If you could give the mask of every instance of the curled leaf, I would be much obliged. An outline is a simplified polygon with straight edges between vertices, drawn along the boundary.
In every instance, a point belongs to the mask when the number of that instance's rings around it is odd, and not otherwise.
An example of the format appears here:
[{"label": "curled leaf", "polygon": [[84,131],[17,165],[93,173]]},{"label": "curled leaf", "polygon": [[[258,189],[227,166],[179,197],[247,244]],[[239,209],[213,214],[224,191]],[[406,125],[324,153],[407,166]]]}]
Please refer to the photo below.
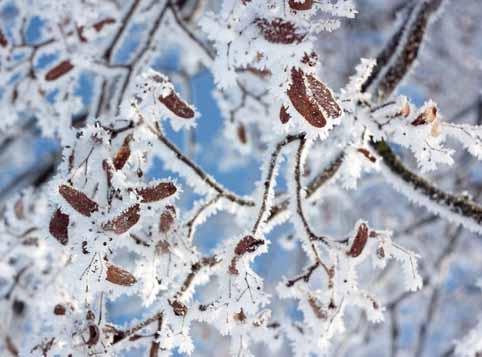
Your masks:
[{"label": "curled leaf", "polygon": [[46,81],[52,81],[56,80],[64,75],[73,69],[74,67],[70,60],[64,60],[58,64],[46,73],[45,78]]},{"label": "curled leaf", "polygon": [[129,272],[117,266],[110,264],[107,269],[106,278],[106,280],[114,284],[119,285],[126,286],[130,286],[136,283],[136,278]]},{"label": "curled leaf", "polygon": [[367,242],[367,241],[369,234],[368,226],[364,223],[362,223],[358,226],[358,230],[351,247],[349,252],[347,254],[352,257],[358,257],[362,252]]},{"label": "curled leaf", "polygon": [[53,215],[50,221],[49,226],[49,231],[51,235],[59,241],[62,245],[66,245],[68,242],[68,234],[69,216],[61,212],[58,208]]},{"label": "curled leaf", "polygon": [[98,205],[95,201],[91,200],[88,196],[81,192],[68,185],[62,184],[64,185],[59,186],[59,192],[64,199],[70,204],[70,206],[83,215],[89,217],[90,215],[98,210]]},{"label": "curled leaf", "polygon": [[117,217],[107,223],[103,224],[103,229],[107,231],[112,231],[117,234],[122,234],[126,232],[139,221],[140,217],[140,204],[135,204],[127,209],[123,212]]},{"label": "curled leaf", "polygon": [[176,186],[171,182],[162,182],[153,187],[138,188],[134,190],[141,198],[141,202],[144,203],[154,202],[168,197],[174,194],[177,190]]}]

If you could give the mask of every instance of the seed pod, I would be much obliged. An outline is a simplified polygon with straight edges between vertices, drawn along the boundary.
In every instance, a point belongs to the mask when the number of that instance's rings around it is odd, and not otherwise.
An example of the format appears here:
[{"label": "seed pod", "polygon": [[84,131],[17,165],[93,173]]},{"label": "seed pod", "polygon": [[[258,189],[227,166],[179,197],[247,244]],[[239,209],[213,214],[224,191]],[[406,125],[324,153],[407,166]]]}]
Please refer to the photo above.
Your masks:
[{"label": "seed pod", "polygon": [[106,223],[102,226],[105,231],[112,231],[117,234],[122,234],[126,232],[139,221],[140,217],[140,204],[136,204],[130,207],[123,212],[117,217],[110,221]]},{"label": "seed pod", "polygon": [[171,228],[175,221],[176,213],[175,208],[172,206],[166,206],[166,209],[161,213],[159,225],[159,232],[161,233],[165,233],[169,232]]},{"label": "seed pod", "polygon": [[117,266],[110,264],[108,267],[106,275],[106,280],[114,284],[124,286],[130,286],[136,283],[136,278],[129,272]]},{"label": "seed pod", "polygon": [[45,78],[46,81],[52,81],[56,80],[64,75],[73,69],[74,67],[70,60],[64,60],[58,64],[49,71],[46,73]]},{"label": "seed pod", "polygon": [[261,32],[263,36],[268,42],[278,44],[288,44],[297,43],[301,42],[304,38],[305,34],[299,32],[295,25],[291,22],[285,20],[281,18],[275,18],[270,21],[266,19],[262,18],[255,19],[255,23]]},{"label": "seed pod", "polygon": [[50,221],[49,226],[49,231],[52,236],[57,239],[60,244],[65,245],[68,243],[68,234],[69,216],[61,212],[58,208],[53,215]]},{"label": "seed pod", "polygon": [[294,107],[303,117],[308,123],[317,128],[323,128],[326,124],[326,119],[314,101],[309,99],[304,79],[304,74],[301,70],[293,68],[291,74],[292,83],[287,93]]},{"label": "seed pod", "polygon": [[357,234],[356,235],[354,239],[350,250],[347,254],[348,255],[352,257],[358,257],[362,252],[367,242],[367,241],[369,234],[368,228],[366,224],[365,223],[361,223],[358,228]]},{"label": "seed pod", "polygon": [[177,94],[172,90],[171,93],[164,97],[162,95],[158,98],[160,102],[164,104],[167,108],[177,116],[186,119],[190,119],[194,118],[195,114],[194,110],[185,102],[177,96]]},{"label": "seed pod", "polygon": [[174,194],[177,190],[176,186],[171,182],[162,182],[153,187],[138,188],[134,190],[141,198],[141,202],[144,203],[154,202],[168,197]]},{"label": "seed pod", "polygon": [[132,135],[128,135],[124,140],[122,145],[117,152],[113,160],[113,163],[116,170],[121,170],[129,159],[131,152],[129,144],[132,139]]},{"label": "seed pod", "polygon": [[59,187],[59,192],[64,199],[77,211],[83,215],[90,217],[90,215],[98,210],[98,204],[92,200],[83,193],[77,190],[70,186],[64,184]]},{"label": "seed pod", "polygon": [[297,2],[296,0],[289,0],[288,4],[291,9],[300,11],[309,10],[312,8],[313,4],[313,0],[301,0]]},{"label": "seed pod", "polygon": [[309,89],[310,89],[312,96],[321,108],[329,118],[339,118],[342,114],[342,109],[335,100],[332,93],[328,87],[322,82],[312,75],[307,75],[306,77]]},{"label": "seed pod", "polygon": [[282,124],[286,124],[290,119],[291,117],[289,113],[288,114],[287,109],[283,104],[280,109],[280,111],[279,118]]}]

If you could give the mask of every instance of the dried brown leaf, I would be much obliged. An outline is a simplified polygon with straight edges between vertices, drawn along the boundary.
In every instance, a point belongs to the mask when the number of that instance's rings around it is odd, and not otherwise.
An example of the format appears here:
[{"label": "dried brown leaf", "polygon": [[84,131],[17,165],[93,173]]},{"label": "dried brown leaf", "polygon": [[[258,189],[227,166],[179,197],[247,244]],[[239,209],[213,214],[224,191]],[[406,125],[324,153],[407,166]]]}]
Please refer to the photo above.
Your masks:
[{"label": "dried brown leaf", "polygon": [[169,110],[179,117],[186,119],[191,119],[195,117],[195,113],[191,107],[184,101],[178,97],[176,93],[173,90],[170,94],[164,97],[159,95],[159,101],[165,105]]},{"label": "dried brown leaf", "polygon": [[298,69],[293,68],[291,74],[292,83],[287,93],[295,109],[313,126],[317,128],[323,128],[326,124],[326,119],[324,115],[320,110],[314,100],[310,100],[305,83],[305,77],[303,71]]},{"label": "dried brown leaf", "polygon": [[56,80],[71,71],[74,67],[74,65],[69,61],[71,60],[64,60],[58,64],[46,73],[45,78],[46,81],[52,81]]},{"label": "dried brown leaf", "polygon": [[287,111],[287,109],[283,104],[280,109],[280,111],[279,118],[282,124],[286,124],[290,120],[291,116],[290,115]]},{"label": "dried brown leaf", "polygon": [[339,118],[342,114],[342,110],[341,108],[334,98],[332,93],[330,89],[322,82],[314,76],[310,74],[306,76],[308,86],[314,99],[329,118]]},{"label": "dried brown leaf", "polygon": [[362,252],[367,242],[367,241],[369,234],[368,226],[364,223],[361,223],[358,228],[358,230],[354,239],[351,247],[349,252],[347,254],[352,257],[358,257]]},{"label": "dried brown leaf", "polygon": [[49,226],[49,232],[57,241],[63,245],[66,245],[68,242],[68,228],[70,219],[68,215],[62,213],[60,209],[57,209],[53,215],[50,221]]},{"label": "dried brown leaf", "polygon": [[68,185],[64,184],[59,187],[59,192],[64,199],[78,212],[85,216],[89,216],[98,210],[98,204],[83,193]]},{"label": "dried brown leaf", "polygon": [[117,266],[110,264],[108,267],[106,275],[106,280],[114,284],[119,285],[126,286],[130,286],[136,283],[136,278],[129,272]]},{"label": "dried brown leaf", "polygon": [[144,203],[154,202],[168,197],[174,194],[177,190],[176,186],[171,182],[162,182],[153,187],[139,188],[135,189],[136,193],[141,197],[141,202]]},{"label": "dried brown leaf", "polygon": [[140,204],[135,204],[127,209],[123,212],[117,217],[107,223],[103,224],[103,229],[107,231],[112,231],[117,234],[122,234],[126,232],[139,221],[140,217]]},{"label": "dried brown leaf", "polygon": [[256,18],[255,22],[257,26],[266,40],[271,43],[282,44],[287,44],[298,43],[302,41],[306,34],[300,32],[292,22],[285,20],[281,18],[275,18],[271,20],[272,21],[262,18]]},{"label": "dried brown leaf", "polygon": [[130,146],[129,144],[132,139],[132,135],[128,135],[124,140],[122,145],[117,152],[113,160],[113,163],[116,170],[121,170],[129,159],[131,153]]}]

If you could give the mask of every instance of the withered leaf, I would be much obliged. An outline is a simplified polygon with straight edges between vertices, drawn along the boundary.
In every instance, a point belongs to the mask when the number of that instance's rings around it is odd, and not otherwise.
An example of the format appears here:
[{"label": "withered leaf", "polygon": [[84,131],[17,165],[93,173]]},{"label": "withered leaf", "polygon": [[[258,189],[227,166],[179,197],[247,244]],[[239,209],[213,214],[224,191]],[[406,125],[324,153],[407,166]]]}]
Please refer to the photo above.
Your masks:
[{"label": "withered leaf", "polygon": [[141,197],[141,202],[144,203],[154,202],[168,197],[174,194],[177,190],[176,186],[171,182],[162,182],[153,187],[139,188],[135,189],[136,193]]},{"label": "withered leaf", "polygon": [[270,21],[266,19],[262,18],[257,18],[255,22],[257,26],[260,30],[263,36],[268,42],[278,44],[287,44],[298,43],[302,41],[305,36],[305,34],[299,32],[295,25],[291,22],[285,20],[281,18],[275,18]]},{"label": "withered leaf", "polygon": [[119,285],[126,286],[130,286],[136,283],[136,278],[129,272],[117,266],[110,264],[107,269],[106,278],[106,280],[114,284]]},{"label": "withered leaf", "polygon": [[172,206],[166,206],[166,209],[161,213],[159,225],[159,230],[161,233],[165,233],[169,232],[171,228],[175,221],[176,213],[175,208]]},{"label": "withered leaf", "polygon": [[294,0],[289,0],[288,4],[291,9],[301,11],[305,10],[309,10],[312,8],[313,4],[313,0],[306,0],[297,2]]},{"label": "withered leaf", "polygon": [[49,231],[51,235],[59,241],[62,245],[66,245],[68,242],[68,234],[69,216],[61,212],[58,208],[53,215],[50,221],[49,226]]},{"label": "withered leaf", "polygon": [[165,105],[169,110],[179,117],[186,119],[191,119],[195,117],[195,113],[191,107],[184,101],[178,97],[176,93],[173,90],[170,94],[164,97],[159,95],[159,101]]},{"label": "withered leaf", "polygon": [[56,80],[64,75],[73,69],[74,67],[70,60],[64,60],[58,64],[46,73],[45,78],[46,81],[52,81]]},{"label": "withered leaf", "polygon": [[369,235],[369,231],[367,225],[363,223],[359,225],[358,230],[354,239],[351,247],[350,250],[347,254],[352,257],[358,257],[362,252],[366,244]]},{"label": "withered leaf", "polygon": [[140,217],[140,204],[135,204],[127,209],[123,212],[117,217],[107,223],[103,224],[103,229],[107,231],[112,231],[117,234],[122,234],[126,232],[139,221]]},{"label": "withered leaf", "polygon": [[113,163],[116,170],[121,170],[129,159],[131,153],[130,146],[129,144],[132,139],[132,135],[128,135],[124,140],[122,145],[117,152],[113,160]]},{"label": "withered leaf", "polygon": [[332,93],[328,87],[322,82],[314,76],[309,74],[306,77],[309,88],[313,97],[318,104],[328,117],[333,118],[339,118],[342,114],[342,110],[334,98]]},{"label": "withered leaf", "polygon": [[264,241],[260,239],[257,239],[250,235],[248,235],[240,240],[236,246],[235,249],[235,254],[238,255],[242,255],[246,253],[250,253],[255,251],[258,247],[264,244]]},{"label": "withered leaf", "polygon": [[320,110],[314,100],[310,100],[305,83],[303,71],[293,68],[291,72],[291,77],[292,81],[287,93],[295,109],[313,126],[317,128],[323,128],[326,124],[326,118]]},{"label": "withered leaf", "polygon": [[77,211],[83,215],[89,217],[90,215],[98,210],[98,204],[83,193],[68,185],[64,184],[59,187],[59,192],[64,199]]},{"label": "withered leaf", "polygon": [[291,117],[289,113],[288,114],[287,109],[283,104],[280,109],[280,112],[279,117],[282,124],[286,124],[290,119]]}]

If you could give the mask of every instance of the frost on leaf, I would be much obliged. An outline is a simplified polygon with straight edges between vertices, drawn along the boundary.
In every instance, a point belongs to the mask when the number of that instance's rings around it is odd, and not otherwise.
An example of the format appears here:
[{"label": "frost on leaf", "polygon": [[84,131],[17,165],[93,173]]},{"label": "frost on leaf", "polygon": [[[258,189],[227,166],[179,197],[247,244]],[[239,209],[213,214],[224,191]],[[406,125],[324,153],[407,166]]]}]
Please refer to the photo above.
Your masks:
[{"label": "frost on leaf", "polygon": [[287,93],[294,107],[308,123],[317,128],[323,128],[327,124],[327,120],[341,117],[341,109],[337,102],[335,101],[331,92],[324,84],[312,75],[307,75],[300,69],[291,69],[291,84]]},{"label": "frost on leaf", "polygon": [[114,284],[124,286],[130,286],[136,283],[136,278],[130,273],[128,271],[117,266],[109,263],[106,274],[106,280]]},{"label": "frost on leaf", "polygon": [[141,198],[141,203],[146,203],[158,201],[168,197],[176,193],[177,189],[173,183],[169,182],[162,182],[152,187],[148,187],[136,188],[135,191]]},{"label": "frost on leaf", "polygon": [[139,221],[140,217],[140,204],[135,204],[125,210],[118,216],[108,222],[103,224],[104,230],[113,232],[116,234],[121,234],[125,233]]},{"label": "frost on leaf", "polygon": [[80,213],[85,216],[89,216],[98,210],[98,204],[82,192],[68,185],[64,184],[59,186],[59,192],[64,199],[70,204],[70,206]]}]

